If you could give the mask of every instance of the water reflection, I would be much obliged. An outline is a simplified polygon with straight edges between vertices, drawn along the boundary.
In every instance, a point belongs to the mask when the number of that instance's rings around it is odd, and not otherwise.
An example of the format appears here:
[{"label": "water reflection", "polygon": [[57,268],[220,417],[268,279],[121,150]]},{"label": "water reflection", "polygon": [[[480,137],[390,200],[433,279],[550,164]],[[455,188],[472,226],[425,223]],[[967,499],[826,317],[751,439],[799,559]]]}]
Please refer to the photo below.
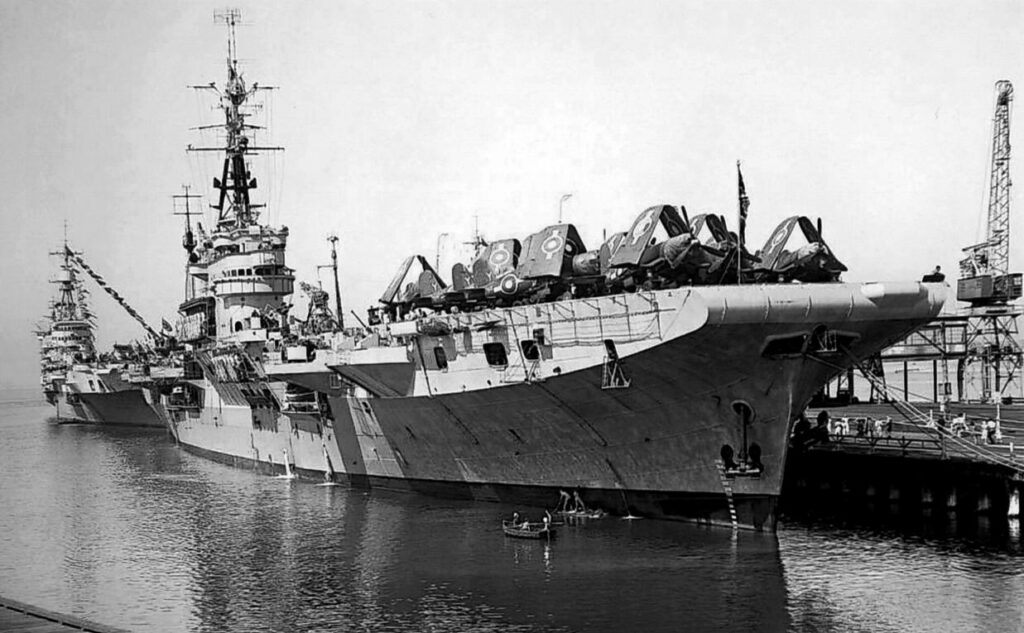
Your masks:
[{"label": "water reflection", "polygon": [[436,500],[421,496],[359,491],[277,479],[223,466],[181,452],[162,433],[51,426],[0,411],[5,440],[0,456],[5,484],[0,490],[0,507],[14,509],[0,516],[0,594],[124,627],[150,631],[588,631],[793,631],[1016,630],[1023,611],[1019,524],[920,521],[904,529],[843,517],[788,519],[778,537],[657,521],[627,521],[610,518],[561,527],[554,542],[508,539],[500,530],[500,519],[517,508]]}]

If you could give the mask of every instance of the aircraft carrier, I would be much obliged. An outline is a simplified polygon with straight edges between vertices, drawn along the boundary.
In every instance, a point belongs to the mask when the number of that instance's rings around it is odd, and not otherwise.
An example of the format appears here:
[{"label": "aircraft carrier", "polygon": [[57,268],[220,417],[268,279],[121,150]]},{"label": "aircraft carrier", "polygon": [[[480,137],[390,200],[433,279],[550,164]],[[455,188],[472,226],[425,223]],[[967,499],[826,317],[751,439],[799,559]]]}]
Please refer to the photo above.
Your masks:
[{"label": "aircraft carrier", "polygon": [[[685,209],[663,204],[645,209],[628,229],[589,251],[572,224],[551,225],[525,238],[483,243],[471,264],[455,266],[449,287],[422,256],[407,258],[362,328],[342,328],[340,309],[332,332],[297,329],[287,316],[296,276],[286,263],[287,228],[262,224],[247,156],[277,150],[259,144],[246,120],[258,88],[245,82],[235,57],[234,21],[230,18],[227,82],[214,90],[224,113],[223,147],[189,149],[223,153],[223,174],[214,180],[216,224],[207,230],[186,216],[187,300],[180,305],[177,336],[187,347],[182,378],[164,392],[163,403],[171,432],[185,449],[235,465],[374,487],[552,506],[562,490],[578,491],[587,504],[610,511],[773,531],[792,423],[821,385],[935,317],[945,300],[946,284],[911,282],[841,283],[844,268],[821,238],[821,225],[801,217],[786,218],[757,254],[746,252],[743,224],[734,235],[719,215],[688,216]],[[789,251],[790,239],[802,236],[806,244]],[[741,219],[747,200],[740,175]]]}]

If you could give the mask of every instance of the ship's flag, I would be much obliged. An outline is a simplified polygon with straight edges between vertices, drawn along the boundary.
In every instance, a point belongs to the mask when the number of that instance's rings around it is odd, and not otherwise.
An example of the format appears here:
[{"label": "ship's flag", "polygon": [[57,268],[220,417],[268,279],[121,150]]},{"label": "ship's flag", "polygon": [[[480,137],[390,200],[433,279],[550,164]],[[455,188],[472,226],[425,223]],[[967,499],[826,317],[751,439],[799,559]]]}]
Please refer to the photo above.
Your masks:
[{"label": "ship's flag", "polygon": [[744,181],[740,167],[740,161],[737,161],[738,185],[739,207],[739,237],[741,248],[745,241],[745,233],[749,204],[749,199],[746,194]]}]

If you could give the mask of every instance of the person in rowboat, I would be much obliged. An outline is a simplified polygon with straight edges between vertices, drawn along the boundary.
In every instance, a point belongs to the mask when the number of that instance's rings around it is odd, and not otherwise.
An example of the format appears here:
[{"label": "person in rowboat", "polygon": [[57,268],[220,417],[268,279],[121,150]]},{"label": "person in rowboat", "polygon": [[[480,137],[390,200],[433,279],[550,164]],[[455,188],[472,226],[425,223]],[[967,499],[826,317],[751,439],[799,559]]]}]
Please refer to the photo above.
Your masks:
[{"label": "person in rowboat", "polygon": [[568,492],[563,489],[559,490],[560,499],[558,504],[555,511],[569,511],[570,507],[571,498]]},{"label": "person in rowboat", "polygon": [[574,505],[573,510],[576,512],[586,512],[586,507],[581,498],[578,491],[574,491]]}]

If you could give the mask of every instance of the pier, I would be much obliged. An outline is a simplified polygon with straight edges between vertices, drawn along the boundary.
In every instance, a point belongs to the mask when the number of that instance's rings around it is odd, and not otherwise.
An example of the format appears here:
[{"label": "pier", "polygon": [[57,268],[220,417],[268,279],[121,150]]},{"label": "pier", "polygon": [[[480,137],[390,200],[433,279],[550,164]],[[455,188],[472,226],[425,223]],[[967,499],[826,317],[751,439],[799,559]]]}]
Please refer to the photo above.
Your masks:
[{"label": "pier", "polygon": [[1016,519],[1020,512],[1020,498],[1024,485],[1024,410],[1013,407],[1014,419],[1000,418],[996,440],[990,443],[987,416],[974,417],[978,409],[954,409],[943,417],[927,406],[910,411],[895,403],[888,407],[875,405],[862,411],[854,407],[835,410],[830,417],[827,442],[818,437],[802,443],[796,440],[790,451],[782,497],[783,506],[789,511],[835,507],[883,509],[890,514],[927,514],[933,511],[956,512],[960,517],[981,516]]},{"label": "pier", "polygon": [[123,629],[99,624],[75,617],[58,613],[30,605],[4,597],[0,597],[0,630],[9,633],[65,633],[73,631],[82,631],[90,633],[128,633]]}]

